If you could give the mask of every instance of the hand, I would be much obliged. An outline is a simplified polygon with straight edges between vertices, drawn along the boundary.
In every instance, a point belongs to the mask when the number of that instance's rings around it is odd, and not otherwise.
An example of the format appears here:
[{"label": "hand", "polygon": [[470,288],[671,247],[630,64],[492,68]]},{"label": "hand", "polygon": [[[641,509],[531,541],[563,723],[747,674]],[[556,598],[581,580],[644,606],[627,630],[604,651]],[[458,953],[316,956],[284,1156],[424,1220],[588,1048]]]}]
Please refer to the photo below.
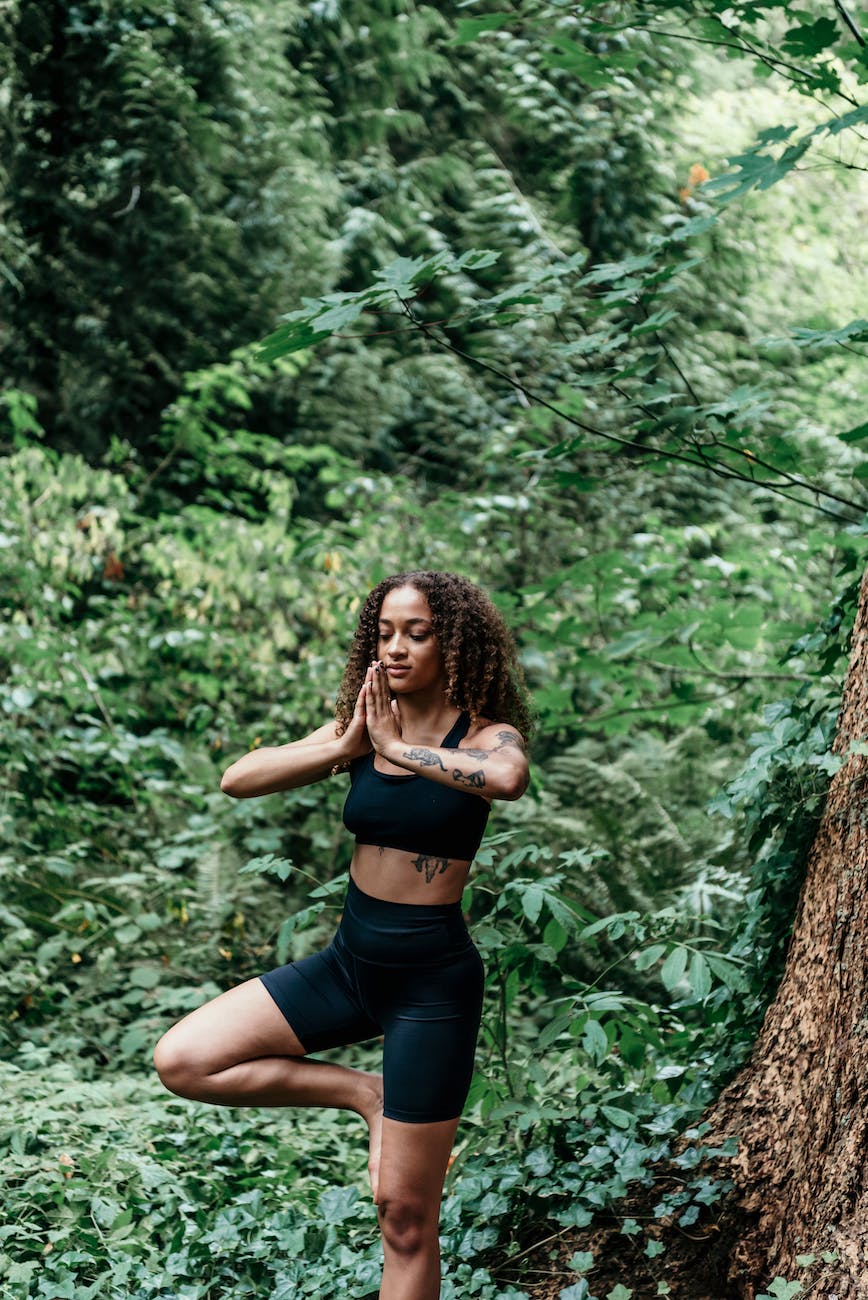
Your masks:
[{"label": "hand", "polygon": [[371,740],[367,730],[366,713],[366,684],[371,670],[369,669],[356,700],[352,718],[340,740],[345,753],[346,759],[351,760],[369,753],[372,748]]},{"label": "hand", "polygon": [[387,757],[387,748],[402,739],[402,725],[398,700],[391,698],[386,670],[381,661],[374,661],[367,670],[365,682],[362,688],[365,693],[365,708],[368,734],[375,750],[382,755]]}]

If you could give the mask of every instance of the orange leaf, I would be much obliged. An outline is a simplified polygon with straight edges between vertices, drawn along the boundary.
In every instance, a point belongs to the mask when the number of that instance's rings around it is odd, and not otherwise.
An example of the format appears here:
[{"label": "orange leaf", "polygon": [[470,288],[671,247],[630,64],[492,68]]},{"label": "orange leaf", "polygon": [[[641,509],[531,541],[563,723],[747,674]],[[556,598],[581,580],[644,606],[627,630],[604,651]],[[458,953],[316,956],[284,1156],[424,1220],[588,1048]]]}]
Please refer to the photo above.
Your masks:
[{"label": "orange leaf", "polygon": [[120,581],[124,575],[124,566],[112,550],[106,559],[103,575],[107,580]]}]

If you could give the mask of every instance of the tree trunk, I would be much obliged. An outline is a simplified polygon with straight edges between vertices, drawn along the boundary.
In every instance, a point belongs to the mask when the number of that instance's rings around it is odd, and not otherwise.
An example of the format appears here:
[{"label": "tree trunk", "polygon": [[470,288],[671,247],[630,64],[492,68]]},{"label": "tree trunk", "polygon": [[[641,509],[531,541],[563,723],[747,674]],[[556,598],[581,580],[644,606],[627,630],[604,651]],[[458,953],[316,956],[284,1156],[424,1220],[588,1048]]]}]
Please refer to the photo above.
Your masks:
[{"label": "tree trunk", "polygon": [[[777,1276],[803,1281],[811,1296],[839,1300],[864,1300],[868,1295],[868,1091],[862,1082],[868,1075],[868,757],[851,754],[833,778],[808,863],[782,980],[749,1060],[703,1118],[712,1124],[702,1143],[712,1144],[731,1134],[739,1136],[739,1151],[729,1172],[736,1185],[735,1199],[752,1226],[738,1244],[731,1260],[732,1295],[751,1300]],[[833,751],[844,758],[851,744],[868,735],[868,573],[863,577],[848,670]],[[794,1262],[797,1254],[837,1252],[837,1262],[813,1265],[808,1274]]]}]

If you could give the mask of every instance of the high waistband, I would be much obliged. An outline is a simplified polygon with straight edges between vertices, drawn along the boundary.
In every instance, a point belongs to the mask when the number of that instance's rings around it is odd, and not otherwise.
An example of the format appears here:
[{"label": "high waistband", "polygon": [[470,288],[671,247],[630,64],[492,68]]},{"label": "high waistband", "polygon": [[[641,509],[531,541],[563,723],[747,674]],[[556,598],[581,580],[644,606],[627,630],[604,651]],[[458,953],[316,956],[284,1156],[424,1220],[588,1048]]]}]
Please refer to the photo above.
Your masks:
[{"label": "high waistband", "polygon": [[451,919],[456,916],[462,916],[461,899],[450,903],[428,904],[406,903],[380,899],[361,890],[352,877],[349,875],[346,900],[351,909],[359,915],[411,923],[422,920]]},{"label": "high waistband", "polygon": [[348,951],[355,960],[388,968],[409,968],[446,963],[467,952],[473,946],[459,902],[442,904],[411,904],[379,899],[365,893],[350,878],[340,923],[334,942],[340,951]]}]

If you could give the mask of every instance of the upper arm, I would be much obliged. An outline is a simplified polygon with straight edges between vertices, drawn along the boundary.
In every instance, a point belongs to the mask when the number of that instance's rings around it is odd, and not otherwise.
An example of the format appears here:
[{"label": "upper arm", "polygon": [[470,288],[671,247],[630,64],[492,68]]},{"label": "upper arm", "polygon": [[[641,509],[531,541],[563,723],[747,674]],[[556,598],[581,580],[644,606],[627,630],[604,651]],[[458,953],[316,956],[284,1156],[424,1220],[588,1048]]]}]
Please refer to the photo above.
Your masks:
[{"label": "upper arm", "polygon": [[484,726],[473,737],[473,747],[494,752],[514,766],[516,773],[516,792],[513,798],[519,798],[525,791],[529,782],[529,768],[525,742],[519,731],[510,723],[492,723]]},{"label": "upper arm", "polygon": [[332,719],[304,737],[277,747],[283,749],[337,739],[337,721]]}]

